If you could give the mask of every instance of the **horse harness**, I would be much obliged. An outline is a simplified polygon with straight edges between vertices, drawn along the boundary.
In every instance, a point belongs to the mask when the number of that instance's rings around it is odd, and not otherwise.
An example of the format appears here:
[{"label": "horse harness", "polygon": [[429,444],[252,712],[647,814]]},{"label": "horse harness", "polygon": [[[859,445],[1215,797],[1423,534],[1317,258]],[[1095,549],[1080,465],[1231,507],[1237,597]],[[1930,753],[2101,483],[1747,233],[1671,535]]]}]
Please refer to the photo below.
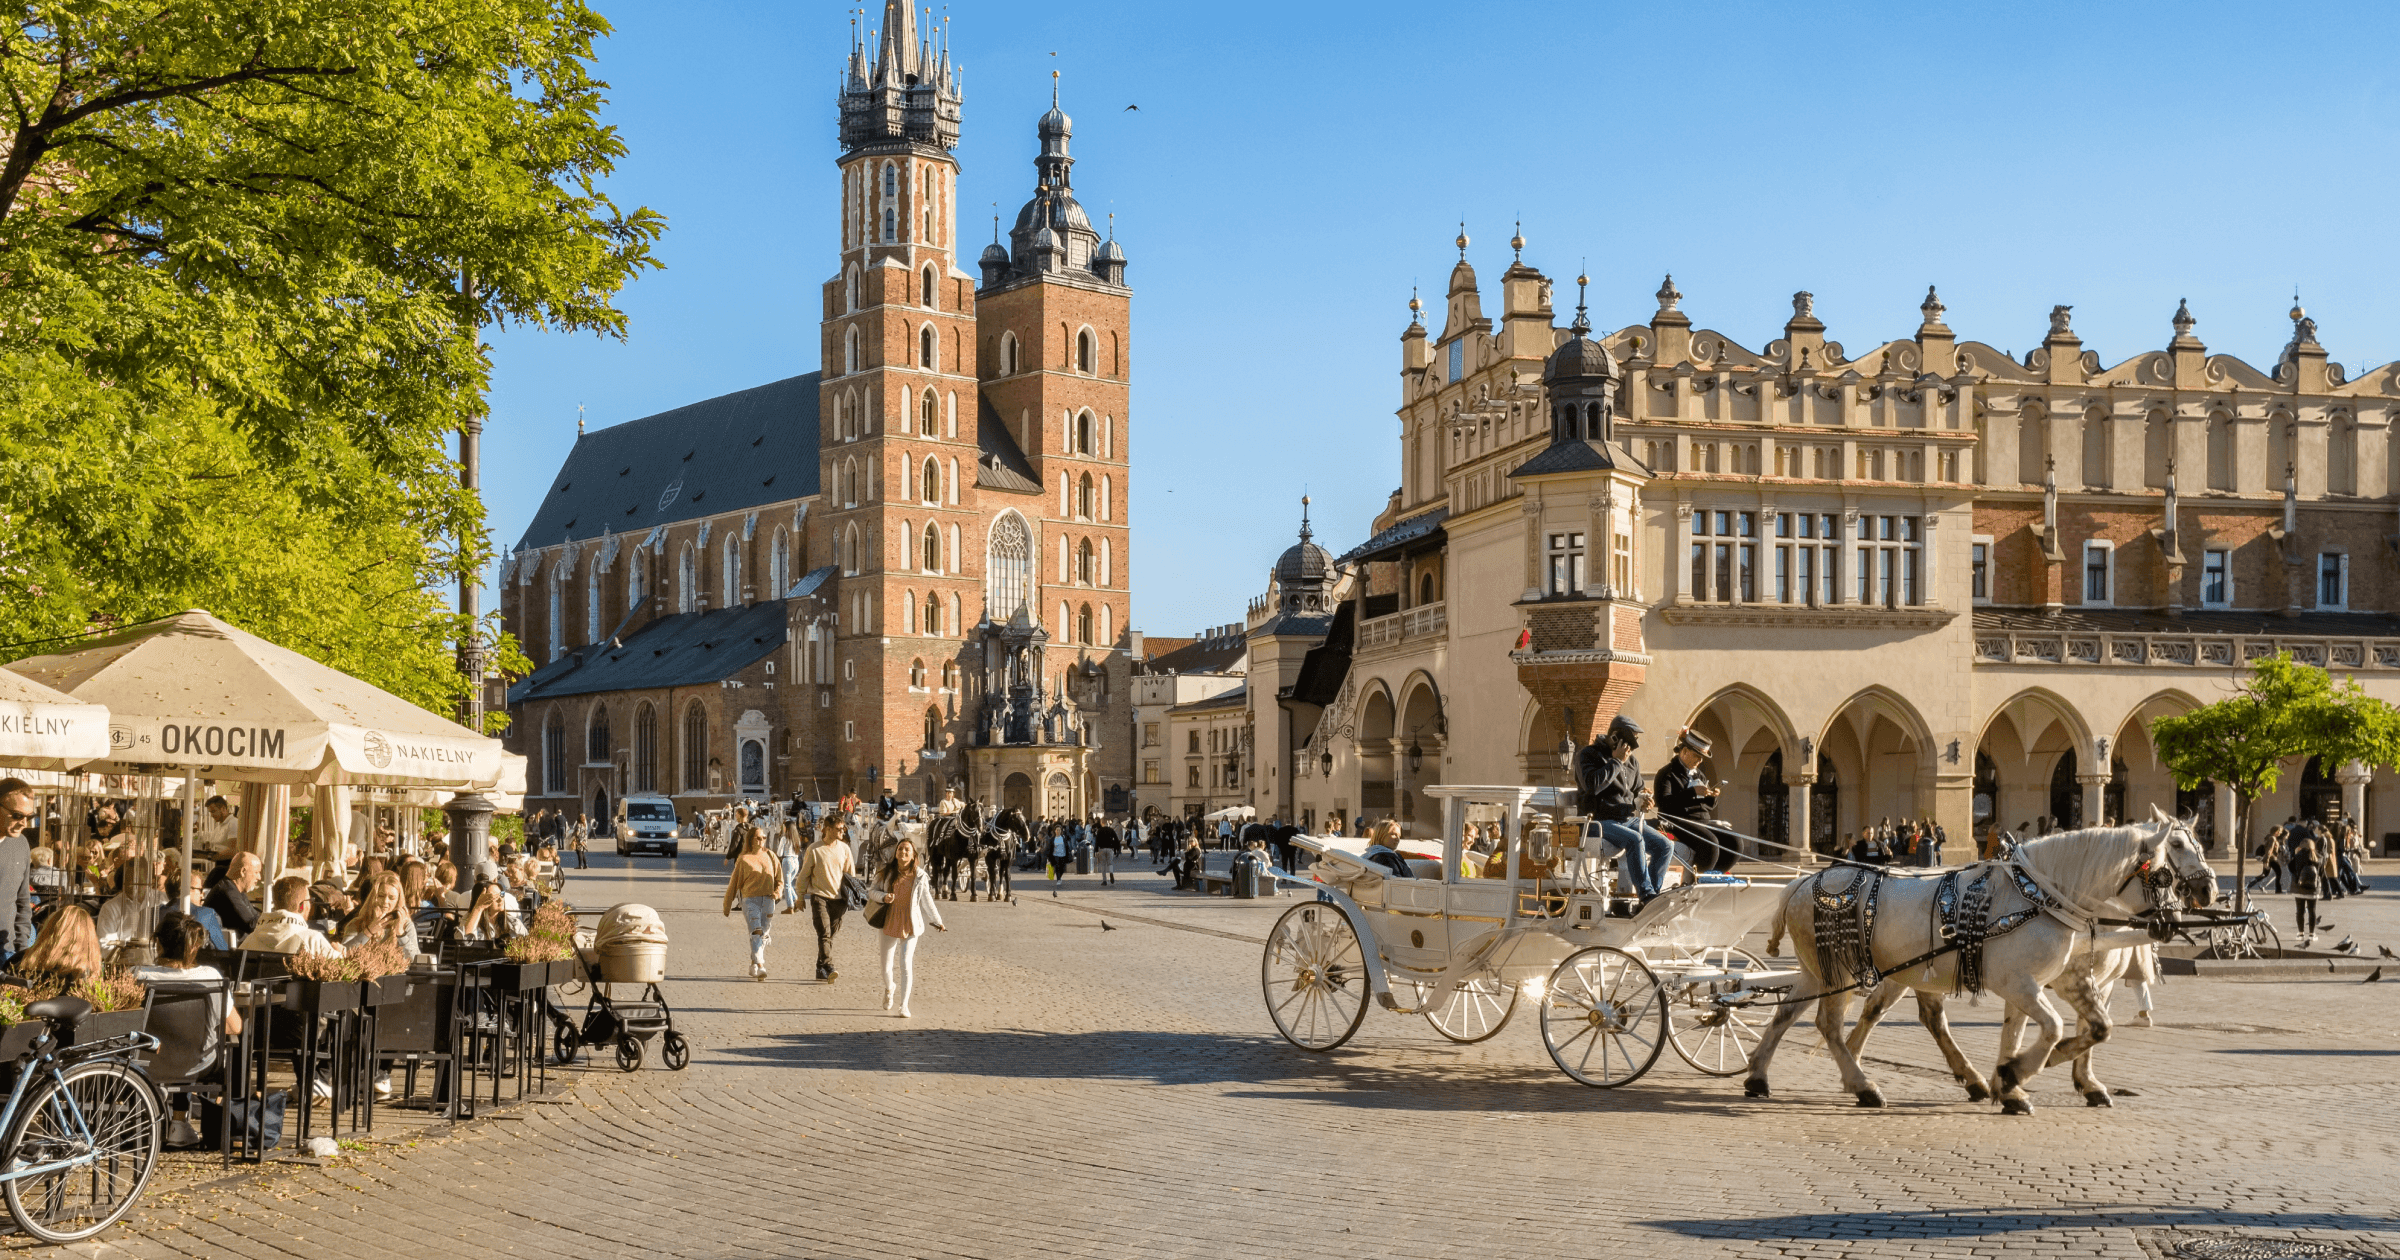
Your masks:
[{"label": "horse harness", "polygon": [[[1934,927],[1936,939],[1954,947],[1959,954],[1958,975],[1952,993],[1983,991],[1984,947],[1989,940],[2007,933],[2054,907],[2064,908],[2040,888],[2013,862],[2006,867],[2020,893],[2031,905],[1993,920],[1991,913],[1992,896],[1991,869],[1980,866],[1947,872],[1939,879],[1934,896]],[[1975,878],[1962,887],[1961,876],[1972,870]]]},{"label": "horse harness", "polygon": [[[1872,941],[1879,898],[1886,876],[1882,871],[1858,866],[1846,886],[1830,887],[1827,872],[1815,876],[1812,892],[1812,940],[1818,956],[1819,974],[1828,981],[1847,975],[1852,982],[1828,993],[1874,988],[1886,978],[1955,951],[1961,955],[1956,991],[1983,991],[1983,949],[1991,939],[2002,936],[2044,913],[2071,913],[2065,904],[2041,889],[2020,866],[2012,862],[2003,867],[2019,894],[2029,903],[2028,908],[1991,918],[1993,867],[1987,863],[1945,873],[1937,882],[1934,899],[1935,948],[1888,969],[1879,968],[1872,957]],[[1975,877],[1962,885],[1961,876],[1971,872]]]}]

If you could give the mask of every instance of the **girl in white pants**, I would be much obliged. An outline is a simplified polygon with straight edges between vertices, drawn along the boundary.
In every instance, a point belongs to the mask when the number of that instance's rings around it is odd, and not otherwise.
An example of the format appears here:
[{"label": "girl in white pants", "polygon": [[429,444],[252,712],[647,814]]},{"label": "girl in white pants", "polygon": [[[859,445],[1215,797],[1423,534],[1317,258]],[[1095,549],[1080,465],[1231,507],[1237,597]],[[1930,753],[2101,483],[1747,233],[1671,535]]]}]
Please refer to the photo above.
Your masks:
[{"label": "girl in white pants", "polygon": [[880,930],[883,972],[886,985],[885,1010],[897,1009],[899,1018],[909,1018],[908,1002],[913,986],[913,960],[918,938],[926,926],[946,931],[922,871],[914,842],[903,838],[879,874],[874,899],[887,907]]}]

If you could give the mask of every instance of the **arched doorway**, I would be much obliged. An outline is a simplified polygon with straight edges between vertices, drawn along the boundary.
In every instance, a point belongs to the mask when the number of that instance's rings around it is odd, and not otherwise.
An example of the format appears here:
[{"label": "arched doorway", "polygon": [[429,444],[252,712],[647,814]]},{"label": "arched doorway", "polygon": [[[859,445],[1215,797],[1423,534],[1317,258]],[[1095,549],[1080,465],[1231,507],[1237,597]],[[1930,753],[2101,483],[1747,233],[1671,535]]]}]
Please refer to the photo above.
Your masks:
[{"label": "arched doorway", "polygon": [[1828,756],[1819,755],[1816,781],[1810,785],[1810,848],[1821,853],[1835,853],[1840,843],[1840,826],[1838,816],[1840,801],[1840,788],[1834,763]]},{"label": "arched doorway", "polygon": [[2077,778],[2077,758],[2074,751],[2070,750],[2059,756],[2050,779],[2048,816],[2054,829],[2073,829],[2083,826],[2082,790]]},{"label": "arched doorway", "polygon": [[2329,821],[2339,818],[2341,811],[2341,786],[2325,773],[2321,757],[2310,757],[2303,767],[2298,798],[2299,816],[2306,820]]},{"label": "arched doorway", "polygon": [[1068,776],[1062,773],[1053,773],[1048,778],[1046,785],[1045,815],[1056,818],[1068,816],[1074,812],[1073,785]]},{"label": "arched doorway", "polygon": [[1010,774],[1002,785],[1002,803],[1004,808],[1017,810],[1021,815],[1029,817],[1034,813],[1033,792],[1033,783],[1030,777],[1020,772]]},{"label": "arched doorway", "polygon": [[[1760,770],[1757,782],[1758,799],[1756,836],[1774,845],[1788,845],[1789,788],[1783,781],[1783,761],[1780,749],[1769,755]],[[1782,850],[1769,850],[1767,856],[1776,858]]]},{"label": "arched doorway", "polygon": [[605,822],[611,818],[608,791],[604,788],[595,790],[592,799],[590,819],[596,824]]}]

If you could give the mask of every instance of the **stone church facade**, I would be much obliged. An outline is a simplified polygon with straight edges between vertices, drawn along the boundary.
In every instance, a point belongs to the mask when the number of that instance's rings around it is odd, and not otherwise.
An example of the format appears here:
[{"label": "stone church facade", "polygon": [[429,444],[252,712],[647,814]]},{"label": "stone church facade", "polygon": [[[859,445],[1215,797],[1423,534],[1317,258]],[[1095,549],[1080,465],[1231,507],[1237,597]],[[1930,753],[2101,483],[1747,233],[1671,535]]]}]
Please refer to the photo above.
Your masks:
[{"label": "stone church facade", "polygon": [[947,45],[894,0],[878,32],[850,50],[839,95],[840,257],[821,291],[820,370],[582,435],[503,570],[501,616],[538,666],[510,689],[513,749],[532,758],[530,805],[595,815],[629,792],[663,792],[696,809],[767,797],[829,798],[848,791],[928,802],[949,789],[1057,816],[1122,808],[1130,795],[1129,454],[1130,296],[1121,246],[1095,229],[1071,190],[1071,121],[1056,105],[1037,122],[1036,187],[1009,234],[962,267],[958,144],[963,98]]},{"label": "stone church facade", "polygon": [[[2297,306],[2280,360],[2265,369],[2206,349],[2191,311],[2177,307],[2157,348],[2110,366],[2082,346],[2065,305],[2022,359],[1954,334],[1930,289],[1911,333],[1854,351],[1832,338],[1805,292],[1779,337],[1756,349],[1692,322],[1670,277],[1645,321],[1587,335],[1560,327],[1551,280],[1518,258],[1505,270],[1490,313],[1462,237],[1442,310],[1401,333],[1400,488],[1337,564],[1347,594],[1319,633],[1292,638],[1255,615],[1250,657],[1258,810],[1320,824],[1390,816],[1417,830],[1435,825],[1431,783],[1562,783],[1562,752],[1623,711],[1652,733],[1644,761],[1654,769],[1678,727],[1710,735],[1724,818],[1752,834],[1832,845],[1882,818],[1938,819],[1954,838],[1990,824],[2146,816],[2151,805],[2195,813],[2221,845],[2233,816],[2229,789],[2179,790],[2149,747],[2148,722],[2223,696],[2252,660],[2278,651],[2355,676],[2373,694],[2400,701],[2399,364],[2346,375]],[[2364,818],[2377,850],[2400,825],[2400,781],[2389,767],[2292,765],[2257,819],[2337,812]],[[1603,416],[1605,437],[1561,430],[1563,410]]]}]

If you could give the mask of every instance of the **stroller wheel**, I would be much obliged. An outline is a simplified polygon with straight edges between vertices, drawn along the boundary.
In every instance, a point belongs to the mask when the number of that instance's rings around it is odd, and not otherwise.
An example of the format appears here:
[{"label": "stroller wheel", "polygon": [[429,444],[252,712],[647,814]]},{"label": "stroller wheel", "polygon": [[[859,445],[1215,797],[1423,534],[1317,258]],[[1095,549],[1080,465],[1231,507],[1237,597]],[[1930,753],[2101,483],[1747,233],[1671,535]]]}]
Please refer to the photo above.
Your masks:
[{"label": "stroller wheel", "polygon": [[617,1064],[623,1072],[632,1072],[638,1070],[641,1065],[643,1057],[643,1047],[640,1041],[630,1036],[622,1036],[617,1041],[616,1052]]},{"label": "stroller wheel", "polygon": [[662,1036],[662,1063],[672,1071],[682,1071],[688,1067],[690,1060],[689,1045],[679,1032],[670,1030]]},{"label": "stroller wheel", "polygon": [[578,1033],[571,1023],[564,1023],[554,1027],[553,1046],[553,1057],[555,1062],[561,1066],[572,1064],[581,1048],[581,1041]]}]

